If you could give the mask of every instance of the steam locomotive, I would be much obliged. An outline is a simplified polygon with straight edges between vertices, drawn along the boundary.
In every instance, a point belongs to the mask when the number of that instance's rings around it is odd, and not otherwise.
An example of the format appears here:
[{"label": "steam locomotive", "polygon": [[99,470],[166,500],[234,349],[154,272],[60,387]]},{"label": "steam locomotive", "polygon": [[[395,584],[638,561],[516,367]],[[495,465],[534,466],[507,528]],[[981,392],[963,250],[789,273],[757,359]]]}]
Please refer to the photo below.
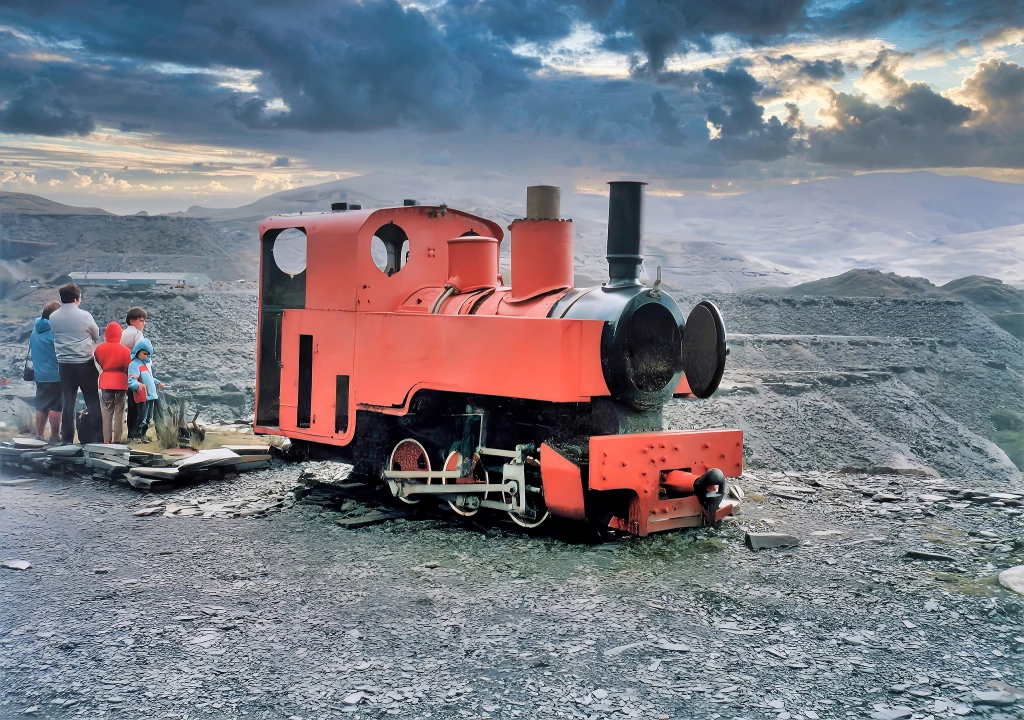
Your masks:
[{"label": "steam locomotive", "polygon": [[[573,222],[560,217],[560,190],[552,186],[527,187],[526,217],[511,223],[511,279],[507,285],[498,270],[503,231],[495,222],[448,207],[416,205],[368,210],[338,202],[330,212],[275,216],[260,223],[261,252],[255,432],[282,436],[332,451],[380,477],[399,501],[413,504],[432,496],[464,517],[486,510],[502,512],[523,528],[533,528],[555,515],[643,536],[651,532],[716,523],[731,511],[726,479],[742,474],[742,431],[732,429],[663,431],[663,406],[672,398],[709,398],[719,386],[727,355],[724,323],[715,305],[701,301],[686,316],[657,280],[650,287],[640,281],[643,182],[611,182],[610,187],[607,256],[610,278],[598,287],[574,288]],[[305,269],[283,263],[288,234],[305,242]]]}]

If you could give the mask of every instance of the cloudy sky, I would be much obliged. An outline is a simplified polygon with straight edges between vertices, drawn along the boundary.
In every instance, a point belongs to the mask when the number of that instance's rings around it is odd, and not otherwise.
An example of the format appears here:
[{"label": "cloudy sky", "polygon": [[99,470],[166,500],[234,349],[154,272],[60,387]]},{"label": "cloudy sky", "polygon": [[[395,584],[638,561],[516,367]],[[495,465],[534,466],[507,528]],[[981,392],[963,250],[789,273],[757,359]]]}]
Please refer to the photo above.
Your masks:
[{"label": "cloudy sky", "polygon": [[369,172],[435,173],[481,167],[507,171],[533,181],[566,181],[584,190],[620,176],[647,179],[655,192],[739,192],[769,185],[876,170],[925,168],[1023,182],[1024,169],[1024,0],[325,0],[5,0],[0,6],[0,189],[35,193],[65,202],[128,212],[238,205],[277,190]]}]

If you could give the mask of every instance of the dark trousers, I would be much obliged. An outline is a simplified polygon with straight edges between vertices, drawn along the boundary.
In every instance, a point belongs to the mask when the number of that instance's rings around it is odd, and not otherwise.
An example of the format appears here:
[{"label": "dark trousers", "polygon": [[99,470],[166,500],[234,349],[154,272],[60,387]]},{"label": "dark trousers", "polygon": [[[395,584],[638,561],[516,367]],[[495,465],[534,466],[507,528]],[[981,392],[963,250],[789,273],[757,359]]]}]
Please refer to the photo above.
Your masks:
[{"label": "dark trousers", "polygon": [[148,430],[149,425],[154,421],[156,400],[148,400],[143,403],[137,403],[137,423],[134,432],[134,437],[139,438],[143,438]]},{"label": "dark trousers", "polygon": [[138,406],[134,398],[134,394],[130,389],[127,394],[127,403],[126,407],[127,411],[127,419],[128,437],[131,438],[135,437],[135,429],[137,422],[138,410]]},{"label": "dark trousers", "polygon": [[81,443],[97,442],[97,438],[102,438],[101,425],[101,411],[98,390],[99,373],[93,361],[79,363],[59,363],[59,372],[64,411],[61,420],[61,441],[65,444],[74,443],[76,414],[75,410],[78,391],[81,390],[84,397],[88,413],[88,421],[82,429],[88,428],[88,437],[78,437]]}]

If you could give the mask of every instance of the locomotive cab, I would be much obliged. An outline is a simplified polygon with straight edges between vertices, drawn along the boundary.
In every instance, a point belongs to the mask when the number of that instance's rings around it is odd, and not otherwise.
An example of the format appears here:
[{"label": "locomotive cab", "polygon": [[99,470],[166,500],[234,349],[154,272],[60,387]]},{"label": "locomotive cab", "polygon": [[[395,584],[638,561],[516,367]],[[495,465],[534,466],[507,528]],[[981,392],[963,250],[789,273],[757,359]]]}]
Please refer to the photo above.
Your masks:
[{"label": "locomotive cab", "polygon": [[503,230],[491,221],[440,205],[340,211],[271,217],[260,224],[261,262],[257,368],[256,432],[283,435],[332,452],[380,476],[399,500],[412,503],[433,494],[462,516],[485,509],[507,512],[517,524],[533,528],[552,514],[644,535],[655,530],[714,523],[731,510],[722,502],[728,477],[742,471],[742,434],[739,430],[664,431],[661,410],[674,397],[711,396],[721,379],[726,354],[724,325],[714,305],[699,303],[685,320],[675,300],[659,287],[640,284],[642,183],[612,183],[609,214],[609,280],[598,288],[573,288],[573,222],[559,218],[558,188],[528,188],[526,217],[511,223],[512,282],[507,286],[498,271]]}]

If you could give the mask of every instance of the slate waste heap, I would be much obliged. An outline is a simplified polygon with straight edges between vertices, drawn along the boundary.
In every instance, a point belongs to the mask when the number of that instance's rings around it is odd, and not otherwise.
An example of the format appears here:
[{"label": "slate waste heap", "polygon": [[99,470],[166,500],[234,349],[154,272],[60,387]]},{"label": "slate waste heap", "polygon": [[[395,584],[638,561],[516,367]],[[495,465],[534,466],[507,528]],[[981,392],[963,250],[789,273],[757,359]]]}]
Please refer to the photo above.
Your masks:
[{"label": "slate waste heap", "polygon": [[266,445],[230,445],[214,449],[200,450],[185,457],[145,451],[120,444],[96,444],[48,446],[45,442],[30,438],[15,438],[0,444],[0,472],[16,470],[43,473],[60,471],[125,482],[138,489],[148,491],[168,488],[187,483],[199,482],[235,473],[270,467],[270,447]]}]

